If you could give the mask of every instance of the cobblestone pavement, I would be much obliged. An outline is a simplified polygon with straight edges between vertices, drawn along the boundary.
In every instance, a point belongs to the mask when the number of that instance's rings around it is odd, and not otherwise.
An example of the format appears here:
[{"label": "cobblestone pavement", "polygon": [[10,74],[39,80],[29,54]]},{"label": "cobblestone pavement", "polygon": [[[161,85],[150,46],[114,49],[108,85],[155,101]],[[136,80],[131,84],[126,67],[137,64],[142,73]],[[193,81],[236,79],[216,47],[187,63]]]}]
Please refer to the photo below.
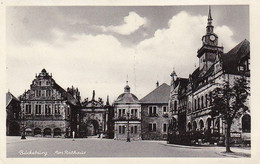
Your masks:
[{"label": "cobblestone pavement", "polygon": [[106,139],[91,138],[83,139],[75,139],[75,142],[71,139],[53,138],[39,138],[29,137],[25,140],[21,140],[20,137],[7,137],[7,158],[12,157],[26,158],[31,157],[208,157],[227,157],[231,158],[246,157],[250,157],[250,149],[236,148],[231,149],[236,153],[228,154],[222,152],[226,151],[224,147],[209,147],[187,146],[176,145],[168,144],[164,141],[131,141],[133,142],[118,141]]}]

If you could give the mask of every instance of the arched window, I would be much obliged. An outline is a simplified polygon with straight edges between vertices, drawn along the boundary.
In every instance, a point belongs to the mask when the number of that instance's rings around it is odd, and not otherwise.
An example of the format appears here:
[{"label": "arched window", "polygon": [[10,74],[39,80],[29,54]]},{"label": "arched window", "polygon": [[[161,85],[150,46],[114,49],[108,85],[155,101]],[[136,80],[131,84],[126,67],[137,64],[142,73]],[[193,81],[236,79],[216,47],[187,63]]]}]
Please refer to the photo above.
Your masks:
[{"label": "arched window", "polygon": [[211,126],[211,119],[209,117],[206,122],[207,122],[207,130],[210,130]]},{"label": "arched window", "polygon": [[197,124],[195,120],[193,123],[193,129],[195,132],[197,128]]},{"label": "arched window", "polygon": [[242,119],[242,132],[249,133],[251,132],[251,119],[250,115],[247,114],[243,116]]},{"label": "arched window", "polygon": [[36,128],[35,127],[34,132],[35,137],[37,135],[41,135],[41,129],[40,128]]},{"label": "arched window", "polygon": [[54,136],[61,136],[61,129],[59,128],[55,128],[54,131]]},{"label": "arched window", "polygon": [[44,134],[42,135],[46,136],[50,136],[51,134],[51,129],[49,128],[45,128],[44,130]]},{"label": "arched window", "polygon": [[204,124],[203,120],[200,120],[199,124],[200,126],[200,130],[203,130],[204,126]]},{"label": "arched window", "polygon": [[191,131],[192,129],[191,123],[189,121],[188,126],[188,131]]}]

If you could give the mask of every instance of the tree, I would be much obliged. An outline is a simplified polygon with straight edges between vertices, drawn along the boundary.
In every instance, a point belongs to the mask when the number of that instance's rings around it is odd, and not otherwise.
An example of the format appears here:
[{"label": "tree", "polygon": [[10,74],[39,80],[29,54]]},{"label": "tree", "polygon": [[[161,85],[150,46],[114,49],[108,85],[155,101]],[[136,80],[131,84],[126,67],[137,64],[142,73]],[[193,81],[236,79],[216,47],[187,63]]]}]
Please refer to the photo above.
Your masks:
[{"label": "tree", "polygon": [[245,76],[241,76],[240,78],[235,78],[233,84],[232,84],[228,81],[224,81],[224,83],[220,86],[214,89],[212,93],[212,115],[218,118],[222,118],[226,124],[225,143],[226,148],[226,152],[231,152],[230,147],[230,132],[231,126],[234,120],[242,116],[245,112],[249,110],[249,109],[246,104],[250,89],[248,85],[249,83]]}]

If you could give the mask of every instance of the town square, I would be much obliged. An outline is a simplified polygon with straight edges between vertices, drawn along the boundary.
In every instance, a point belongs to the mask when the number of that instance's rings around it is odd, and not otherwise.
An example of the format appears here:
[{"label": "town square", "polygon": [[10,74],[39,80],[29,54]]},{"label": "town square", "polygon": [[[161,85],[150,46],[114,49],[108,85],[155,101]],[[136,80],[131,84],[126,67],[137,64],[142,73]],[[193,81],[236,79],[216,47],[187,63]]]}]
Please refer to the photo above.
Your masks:
[{"label": "town square", "polygon": [[[250,67],[250,51],[248,6],[216,6],[136,6],[84,7],[7,7],[7,34],[7,64],[6,68],[7,76],[6,107],[6,158],[63,157],[214,157],[246,158],[251,157]],[[237,19],[241,21],[232,21]]]}]

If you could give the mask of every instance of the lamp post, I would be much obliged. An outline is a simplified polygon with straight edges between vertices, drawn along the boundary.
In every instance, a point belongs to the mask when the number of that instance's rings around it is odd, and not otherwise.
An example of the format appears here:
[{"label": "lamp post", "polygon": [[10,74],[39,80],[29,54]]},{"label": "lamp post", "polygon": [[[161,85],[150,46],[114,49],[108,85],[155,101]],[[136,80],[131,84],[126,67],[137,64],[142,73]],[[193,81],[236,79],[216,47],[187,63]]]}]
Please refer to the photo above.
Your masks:
[{"label": "lamp post", "polygon": [[130,114],[128,110],[127,115],[127,142],[130,142],[129,129],[129,116]]}]

